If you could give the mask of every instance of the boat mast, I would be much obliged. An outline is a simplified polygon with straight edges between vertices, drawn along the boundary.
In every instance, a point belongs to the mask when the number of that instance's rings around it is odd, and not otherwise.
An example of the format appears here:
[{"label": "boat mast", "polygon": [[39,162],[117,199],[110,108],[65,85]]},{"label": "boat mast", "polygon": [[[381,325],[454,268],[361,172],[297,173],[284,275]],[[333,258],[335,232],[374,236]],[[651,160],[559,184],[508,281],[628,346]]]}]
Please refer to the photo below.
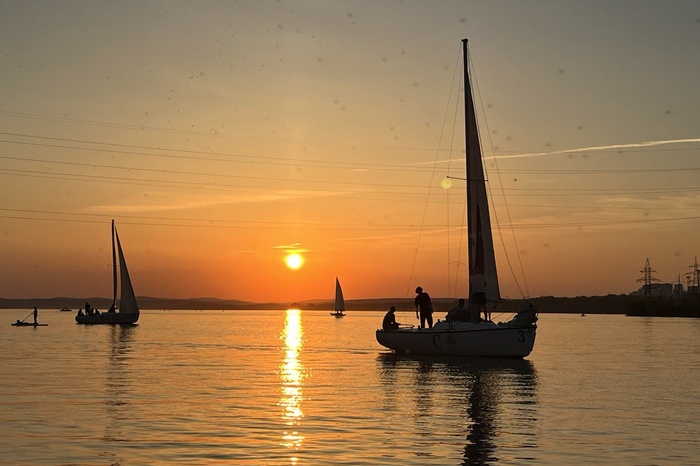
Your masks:
[{"label": "boat mast", "polygon": [[[472,182],[470,167],[470,159],[469,154],[471,143],[470,131],[468,130],[470,123],[472,103],[471,101],[472,97],[469,74],[468,57],[468,39],[462,39],[463,47],[463,68],[464,90],[465,137],[466,163],[466,171],[467,215],[468,223],[473,217],[472,206],[469,200],[471,190],[470,186]],[[468,238],[469,245],[467,249],[468,259],[468,274],[470,278],[475,273],[473,269],[473,261],[471,244],[472,239]],[[471,233],[471,228],[468,228],[468,237]],[[469,296],[471,296],[471,290],[469,290]]]},{"label": "boat mast", "polygon": [[116,309],[117,293],[117,262],[116,258],[115,237],[115,231],[114,220],[112,219],[111,227],[112,231],[112,252],[113,274],[113,301],[112,306]]}]

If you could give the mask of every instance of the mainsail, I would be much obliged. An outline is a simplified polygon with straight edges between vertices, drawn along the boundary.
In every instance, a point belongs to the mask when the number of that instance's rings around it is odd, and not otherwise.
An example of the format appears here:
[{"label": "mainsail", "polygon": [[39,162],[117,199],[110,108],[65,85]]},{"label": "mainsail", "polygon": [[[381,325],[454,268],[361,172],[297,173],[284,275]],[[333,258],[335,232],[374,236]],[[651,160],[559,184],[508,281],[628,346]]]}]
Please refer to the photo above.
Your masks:
[{"label": "mainsail", "polygon": [[120,242],[118,234],[115,228],[115,233],[117,244],[120,268],[119,266],[121,288],[119,308],[119,313],[139,313],[138,305],[130,278]]},{"label": "mainsail", "polygon": [[342,290],[338,279],[336,276],[336,285],[335,294],[334,309],[336,313],[341,313],[345,311],[345,305]]},{"label": "mainsail", "polygon": [[467,39],[463,39],[463,49],[465,66],[464,79],[466,135],[466,159],[467,195],[469,277],[478,274],[483,275],[486,279],[486,296],[489,301],[500,301],[500,296],[489,212],[486,188],[486,183],[482,160],[481,148],[468,68],[468,56]]}]

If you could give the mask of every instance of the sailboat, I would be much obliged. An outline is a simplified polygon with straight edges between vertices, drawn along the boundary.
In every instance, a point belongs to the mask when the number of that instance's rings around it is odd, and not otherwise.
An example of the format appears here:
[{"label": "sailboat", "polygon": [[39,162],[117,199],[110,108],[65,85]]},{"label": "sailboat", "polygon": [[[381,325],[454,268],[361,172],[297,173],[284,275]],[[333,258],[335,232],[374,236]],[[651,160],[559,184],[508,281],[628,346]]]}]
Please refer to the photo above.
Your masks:
[{"label": "sailboat", "polygon": [[[112,219],[112,252],[113,274],[113,300],[110,310],[101,313],[89,315],[80,313],[75,317],[76,322],[80,324],[133,324],[138,321],[140,313],[122,249],[118,234]],[[117,295],[118,285],[120,285],[121,290],[119,302],[119,308],[117,311]]]},{"label": "sailboat", "polygon": [[337,318],[343,317],[345,314],[345,305],[341,286],[337,277],[336,278],[335,294],[334,305],[334,312],[330,313]]},{"label": "sailboat", "polygon": [[[469,322],[461,321],[439,321],[431,328],[403,327],[391,330],[377,329],[376,334],[377,343],[398,353],[433,355],[522,358],[530,354],[534,345],[536,333],[537,309],[526,303],[510,321],[498,324],[490,321]],[[468,244],[470,288],[473,276],[481,275],[486,284],[485,294],[488,302],[500,302],[500,296],[486,190],[486,183],[469,73],[467,39],[463,39],[466,158],[466,185]]]}]

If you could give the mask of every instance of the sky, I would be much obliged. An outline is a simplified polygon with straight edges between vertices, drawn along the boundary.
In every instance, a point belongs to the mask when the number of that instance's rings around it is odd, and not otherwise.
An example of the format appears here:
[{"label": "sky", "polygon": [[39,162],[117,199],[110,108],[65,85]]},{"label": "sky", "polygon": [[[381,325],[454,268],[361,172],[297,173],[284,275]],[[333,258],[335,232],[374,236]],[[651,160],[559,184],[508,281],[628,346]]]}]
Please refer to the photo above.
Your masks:
[{"label": "sky", "polygon": [[[110,220],[115,220],[137,295],[174,298],[213,297],[260,302],[332,299],[338,276],[346,299],[412,296],[419,285],[434,297],[463,297],[468,292],[464,237],[464,142],[461,104],[462,38],[468,38],[472,77],[489,188],[501,294],[506,298],[619,294],[637,290],[647,257],[659,282],[683,282],[700,251],[700,86],[700,1],[595,0],[383,1],[8,1],[0,1],[0,293],[2,298],[111,296]],[[302,258],[297,269],[286,265],[290,253]]]}]

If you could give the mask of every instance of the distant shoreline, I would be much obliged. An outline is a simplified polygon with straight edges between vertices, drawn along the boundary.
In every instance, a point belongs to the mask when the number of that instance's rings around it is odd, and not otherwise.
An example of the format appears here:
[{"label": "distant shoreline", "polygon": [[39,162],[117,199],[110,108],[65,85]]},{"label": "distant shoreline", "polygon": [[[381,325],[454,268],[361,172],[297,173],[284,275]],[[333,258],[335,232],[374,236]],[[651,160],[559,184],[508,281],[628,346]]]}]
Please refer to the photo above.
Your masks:
[{"label": "distant shoreline", "polygon": [[[175,299],[166,298],[138,297],[139,307],[145,310],[258,310],[262,309],[281,310],[296,307],[305,310],[328,310],[332,308],[332,300],[318,300],[298,302],[252,302],[226,299],[210,298]],[[540,313],[597,314],[626,314],[629,308],[641,298],[633,295],[608,295],[585,297],[556,297],[550,296],[527,299],[527,301],[540,309]],[[111,304],[111,299],[100,297],[81,298],[61,297],[52,298],[28,298],[14,299],[0,298],[0,309],[31,309],[35,306],[42,310],[49,309],[59,310],[65,307],[74,310],[84,307],[86,301],[98,309],[107,309]],[[414,311],[413,298],[378,298],[372,299],[346,300],[346,310],[351,311],[373,310],[378,311],[385,310],[394,304],[398,311]],[[523,300],[505,300],[495,306],[492,313],[515,313],[523,303]],[[457,299],[443,298],[433,298],[436,313],[446,312],[455,305]]]}]

